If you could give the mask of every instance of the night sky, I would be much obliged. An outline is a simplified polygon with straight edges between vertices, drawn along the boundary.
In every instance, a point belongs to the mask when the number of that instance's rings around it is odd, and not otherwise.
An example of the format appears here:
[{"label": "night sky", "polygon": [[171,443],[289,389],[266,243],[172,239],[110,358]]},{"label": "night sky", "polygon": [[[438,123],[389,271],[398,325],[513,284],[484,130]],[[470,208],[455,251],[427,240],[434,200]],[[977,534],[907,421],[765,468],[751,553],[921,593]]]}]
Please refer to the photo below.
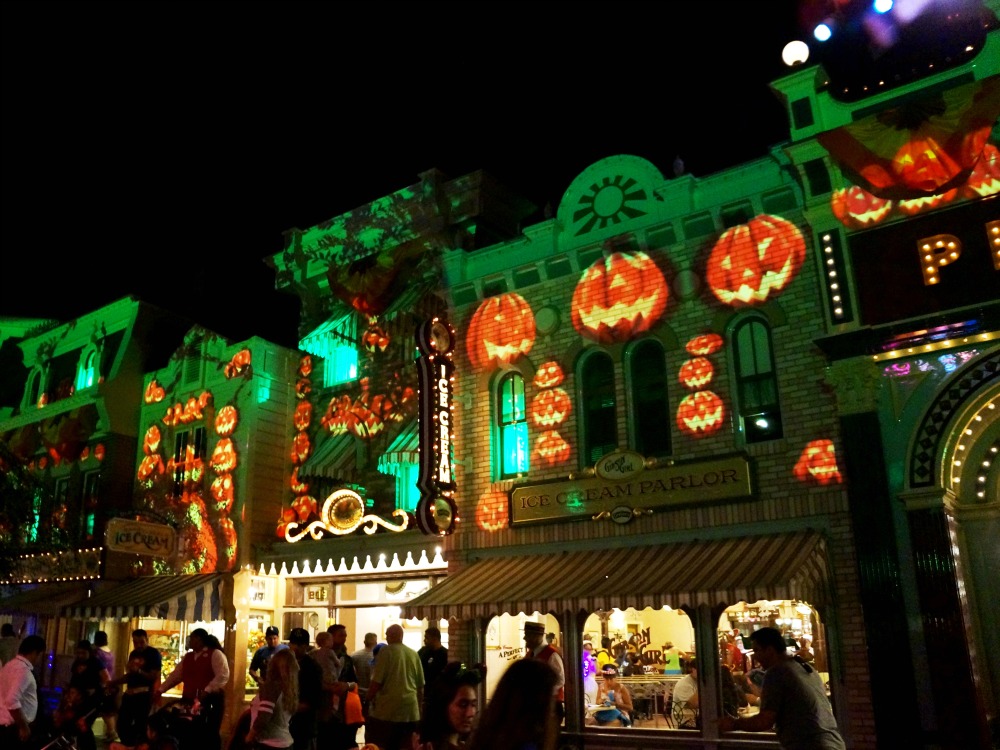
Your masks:
[{"label": "night sky", "polygon": [[574,177],[600,158],[621,154],[641,155],[668,175],[678,154],[691,174],[704,176],[761,156],[788,137],[783,108],[767,85],[787,71],[779,58],[784,43],[798,37],[795,2],[454,3],[175,3],[13,2],[0,3],[2,46],[2,248],[0,254],[0,315],[68,319],[129,294],[181,312],[234,340],[256,335],[295,346],[298,301],[274,290],[274,277],[262,259],[281,251],[284,230],[312,226],[418,181],[418,174],[434,167],[453,178],[482,168],[538,205],[555,207]]}]

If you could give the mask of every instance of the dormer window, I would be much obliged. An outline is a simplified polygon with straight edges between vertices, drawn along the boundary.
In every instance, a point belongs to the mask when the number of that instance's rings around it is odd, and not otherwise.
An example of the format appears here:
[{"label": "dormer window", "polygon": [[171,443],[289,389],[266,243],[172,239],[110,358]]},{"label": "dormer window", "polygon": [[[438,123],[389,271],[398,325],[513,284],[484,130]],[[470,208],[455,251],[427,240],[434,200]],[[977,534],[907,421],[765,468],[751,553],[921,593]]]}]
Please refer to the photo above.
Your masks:
[{"label": "dormer window", "polygon": [[94,347],[84,350],[79,363],[75,385],[75,390],[78,391],[91,387],[98,382],[98,352]]}]

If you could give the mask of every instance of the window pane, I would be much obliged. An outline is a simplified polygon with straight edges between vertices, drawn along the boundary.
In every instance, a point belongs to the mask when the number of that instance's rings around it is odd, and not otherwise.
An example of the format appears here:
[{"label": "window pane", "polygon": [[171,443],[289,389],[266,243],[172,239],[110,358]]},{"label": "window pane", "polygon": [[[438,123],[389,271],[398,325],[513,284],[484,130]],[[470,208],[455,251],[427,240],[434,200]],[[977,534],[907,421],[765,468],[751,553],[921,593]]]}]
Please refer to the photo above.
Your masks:
[{"label": "window pane", "polygon": [[603,455],[617,448],[617,428],[615,386],[613,365],[609,356],[602,354],[595,354],[587,358],[583,368],[583,392],[585,445],[584,450],[585,461],[592,464]]},{"label": "window pane", "polygon": [[666,388],[667,380],[662,348],[656,342],[648,341],[637,346],[629,361],[631,371],[632,417],[635,439],[635,450],[647,456],[662,456],[670,454],[670,422]]},{"label": "window pane", "polygon": [[498,385],[497,398],[497,422],[494,426],[497,456],[500,466],[500,476],[505,477],[525,473],[529,466],[529,450],[527,417],[525,407],[524,379],[520,374],[512,373],[505,376]]},{"label": "window pane", "polygon": [[504,475],[509,475],[526,472],[528,468],[528,428],[526,422],[506,426],[502,427],[502,436],[503,454],[502,458]]}]

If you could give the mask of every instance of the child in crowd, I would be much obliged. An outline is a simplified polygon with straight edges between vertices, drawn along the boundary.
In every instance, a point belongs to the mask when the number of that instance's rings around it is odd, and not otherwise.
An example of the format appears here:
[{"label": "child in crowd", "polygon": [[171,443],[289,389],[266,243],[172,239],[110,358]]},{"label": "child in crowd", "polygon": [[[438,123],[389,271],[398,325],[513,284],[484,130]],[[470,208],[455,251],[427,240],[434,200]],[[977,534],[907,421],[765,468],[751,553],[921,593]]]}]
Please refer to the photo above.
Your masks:
[{"label": "child in crowd", "polygon": [[81,690],[75,686],[69,686],[64,693],[59,706],[54,712],[52,718],[53,728],[56,734],[75,740],[76,746],[80,750],[96,750],[96,742],[91,726],[93,715],[96,711],[96,707],[89,705]]}]

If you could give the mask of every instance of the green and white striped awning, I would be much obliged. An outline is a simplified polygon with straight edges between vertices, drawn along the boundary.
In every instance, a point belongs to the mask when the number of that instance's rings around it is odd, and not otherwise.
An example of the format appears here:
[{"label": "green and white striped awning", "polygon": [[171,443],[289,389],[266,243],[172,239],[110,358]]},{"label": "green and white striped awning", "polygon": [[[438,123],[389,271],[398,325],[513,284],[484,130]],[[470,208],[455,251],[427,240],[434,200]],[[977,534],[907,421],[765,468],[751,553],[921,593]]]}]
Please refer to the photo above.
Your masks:
[{"label": "green and white striped awning", "polygon": [[614,609],[730,605],[740,601],[799,599],[818,607],[828,601],[828,580],[825,542],[818,532],[804,531],[771,536],[748,536],[718,540],[703,540],[656,546],[642,546],[482,559],[449,576],[424,594],[402,605],[402,618],[463,620],[509,613],[610,611]]},{"label": "green and white striped awning", "polygon": [[195,574],[191,575],[175,575],[149,576],[135,579],[77,602],[65,608],[65,616],[76,619],[128,619],[140,617],[147,617],[190,622],[210,622],[221,618],[221,602],[224,574]]}]

